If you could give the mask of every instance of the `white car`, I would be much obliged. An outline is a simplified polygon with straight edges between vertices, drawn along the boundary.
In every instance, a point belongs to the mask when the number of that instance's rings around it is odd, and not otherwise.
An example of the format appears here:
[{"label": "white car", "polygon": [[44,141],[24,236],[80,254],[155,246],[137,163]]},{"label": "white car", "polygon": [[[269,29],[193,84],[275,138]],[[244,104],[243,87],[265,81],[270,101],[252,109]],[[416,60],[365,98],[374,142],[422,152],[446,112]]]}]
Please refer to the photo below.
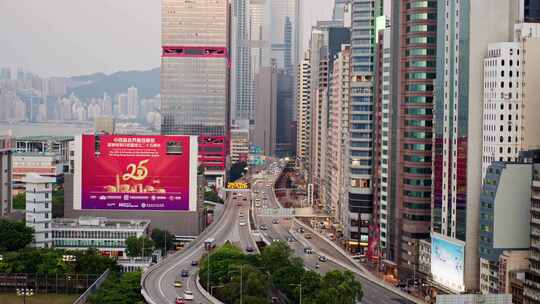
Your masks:
[{"label": "white car", "polygon": [[246,226],[246,222],[244,221],[240,221],[239,224],[241,226]]},{"label": "white car", "polygon": [[184,293],[184,299],[187,300],[194,300],[194,296],[192,291],[188,290],[187,289]]}]

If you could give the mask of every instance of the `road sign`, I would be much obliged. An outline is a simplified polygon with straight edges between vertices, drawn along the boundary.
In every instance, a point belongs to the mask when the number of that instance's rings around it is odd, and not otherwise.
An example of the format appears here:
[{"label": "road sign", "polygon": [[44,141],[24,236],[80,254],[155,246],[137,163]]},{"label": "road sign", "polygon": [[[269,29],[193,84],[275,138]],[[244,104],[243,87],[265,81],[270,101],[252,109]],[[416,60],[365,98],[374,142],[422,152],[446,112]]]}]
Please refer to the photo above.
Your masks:
[{"label": "road sign", "polygon": [[295,212],[294,208],[262,208],[258,214],[259,216],[264,217],[290,217],[294,216]]}]

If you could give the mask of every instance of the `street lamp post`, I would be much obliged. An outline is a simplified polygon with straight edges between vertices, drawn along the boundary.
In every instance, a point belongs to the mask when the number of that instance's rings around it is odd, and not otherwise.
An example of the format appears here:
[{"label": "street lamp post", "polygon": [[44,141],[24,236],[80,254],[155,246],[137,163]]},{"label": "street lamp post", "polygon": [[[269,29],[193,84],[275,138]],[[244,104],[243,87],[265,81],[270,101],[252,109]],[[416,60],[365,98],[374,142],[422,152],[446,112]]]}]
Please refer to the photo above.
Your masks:
[{"label": "street lamp post", "polygon": [[289,284],[293,286],[298,286],[299,288],[299,304],[302,304],[302,285],[300,280],[299,284]]},{"label": "street lamp post", "polygon": [[240,304],[243,304],[243,269],[245,265],[243,264],[237,267],[241,268],[240,269]]},{"label": "street lamp post", "polygon": [[34,295],[34,290],[30,288],[25,287],[25,288],[16,289],[17,296],[22,296],[23,298],[23,303],[26,304],[26,297],[30,297]]}]

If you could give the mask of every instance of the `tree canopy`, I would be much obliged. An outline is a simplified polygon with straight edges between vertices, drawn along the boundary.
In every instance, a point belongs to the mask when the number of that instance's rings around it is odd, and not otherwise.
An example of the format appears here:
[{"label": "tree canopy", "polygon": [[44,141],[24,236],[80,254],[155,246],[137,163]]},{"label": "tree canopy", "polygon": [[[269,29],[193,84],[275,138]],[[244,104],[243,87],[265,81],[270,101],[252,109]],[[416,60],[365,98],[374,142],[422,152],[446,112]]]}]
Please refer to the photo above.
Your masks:
[{"label": "tree canopy", "polygon": [[149,256],[153,250],[155,245],[153,240],[145,236],[138,237],[134,236],[131,236],[126,239],[126,254],[131,257]]},{"label": "tree canopy", "polygon": [[15,251],[24,248],[32,242],[34,230],[21,221],[16,221],[0,220],[0,252],[11,251]]},{"label": "tree canopy", "polygon": [[302,303],[323,304],[331,303],[346,304],[354,303],[362,298],[362,287],[351,272],[332,271],[322,275],[313,271],[306,270],[301,259],[295,256],[293,251],[283,242],[275,242],[265,247],[259,255],[247,255],[232,244],[226,244],[212,252],[203,259],[200,272],[201,284],[208,289],[208,284],[212,287],[214,296],[226,303],[239,303],[241,292],[245,303],[268,303],[269,299],[278,292],[283,294],[293,303],[299,302],[301,288]]},{"label": "tree canopy", "polygon": [[174,239],[175,241],[175,236],[168,231],[164,230],[157,229],[153,229],[151,234],[151,238],[153,241],[156,247],[164,251],[171,250],[175,248]]},{"label": "tree canopy", "polygon": [[[85,251],[78,250],[76,251],[69,251],[58,249],[49,249],[25,248],[25,249],[5,253],[0,263],[0,272],[5,273],[27,273],[50,274],[65,274],[69,273],[92,274],[101,274],[107,269],[116,270],[118,266],[115,260],[101,255],[96,249],[89,249]],[[64,256],[69,255],[75,256],[73,261],[65,261]]]},{"label": "tree canopy", "polygon": [[115,273],[111,273],[105,281],[95,293],[91,295],[88,301],[91,304],[141,304],[145,303],[140,291],[141,287],[140,284],[141,276],[141,272],[129,272],[124,274]]}]

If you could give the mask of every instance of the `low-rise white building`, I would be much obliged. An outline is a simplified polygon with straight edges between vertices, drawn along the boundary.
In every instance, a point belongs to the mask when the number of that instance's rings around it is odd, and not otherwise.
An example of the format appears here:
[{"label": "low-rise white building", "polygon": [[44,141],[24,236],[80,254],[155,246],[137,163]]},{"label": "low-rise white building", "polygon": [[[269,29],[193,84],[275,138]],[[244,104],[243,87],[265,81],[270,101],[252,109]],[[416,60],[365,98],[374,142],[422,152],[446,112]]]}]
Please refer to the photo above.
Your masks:
[{"label": "low-rise white building", "polygon": [[34,239],[32,245],[36,247],[51,247],[52,245],[51,229],[52,215],[52,187],[55,182],[55,178],[41,176],[35,173],[28,173],[22,180],[26,186],[26,226],[30,227],[34,229]]},{"label": "low-rise white building", "polygon": [[81,217],[74,219],[54,219],[51,227],[52,239],[52,243],[55,248],[81,250],[85,250],[91,247],[96,248],[105,256],[126,257],[126,239],[131,236],[139,237],[148,235],[149,220],[140,220],[110,219],[102,217]]}]

